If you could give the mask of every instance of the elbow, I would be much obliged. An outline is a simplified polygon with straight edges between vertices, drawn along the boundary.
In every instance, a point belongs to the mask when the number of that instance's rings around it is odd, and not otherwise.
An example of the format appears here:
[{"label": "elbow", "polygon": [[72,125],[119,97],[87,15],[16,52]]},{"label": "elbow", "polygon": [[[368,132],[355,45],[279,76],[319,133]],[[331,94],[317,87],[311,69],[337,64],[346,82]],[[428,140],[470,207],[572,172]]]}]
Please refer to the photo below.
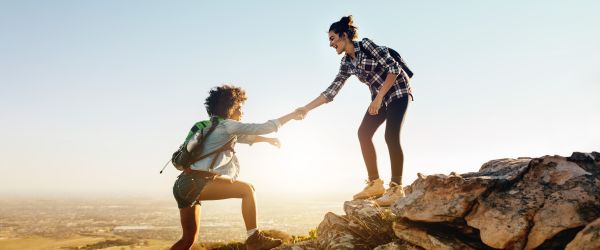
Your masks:
[{"label": "elbow", "polygon": [[386,68],[386,70],[388,74],[389,75],[393,75],[395,77],[399,76],[401,73],[401,69],[398,67],[390,66]]},{"label": "elbow", "polygon": [[275,120],[271,120],[267,122],[270,123],[271,126],[269,130],[265,134],[276,132],[278,132],[279,129],[282,125],[282,121],[281,123],[280,119],[273,119]]},{"label": "elbow", "polygon": [[391,67],[386,69],[387,71],[387,77],[392,77],[397,78],[402,73],[399,68],[395,68]]}]

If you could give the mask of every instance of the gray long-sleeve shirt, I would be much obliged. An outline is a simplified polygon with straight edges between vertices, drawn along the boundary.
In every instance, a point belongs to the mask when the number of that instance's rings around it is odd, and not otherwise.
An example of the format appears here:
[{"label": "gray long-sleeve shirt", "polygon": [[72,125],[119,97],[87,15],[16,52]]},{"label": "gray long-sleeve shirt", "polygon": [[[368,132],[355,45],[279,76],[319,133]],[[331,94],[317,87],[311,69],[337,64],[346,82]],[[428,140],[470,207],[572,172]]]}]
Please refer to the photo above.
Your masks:
[{"label": "gray long-sleeve shirt", "polygon": [[[244,123],[229,119],[225,119],[220,122],[212,133],[206,138],[203,147],[203,154],[211,152],[222,146],[233,138],[234,142],[249,144],[254,143],[256,135],[261,135],[276,132],[282,126],[277,119],[271,120],[264,123]],[[217,158],[214,166],[212,172],[217,174],[230,176],[235,180],[239,174],[239,162],[235,154],[230,149],[223,152],[206,158],[196,162],[191,165],[191,169],[196,170],[208,171],[211,163],[216,156]],[[191,146],[198,136],[195,134],[188,144],[188,150],[191,150]]]}]

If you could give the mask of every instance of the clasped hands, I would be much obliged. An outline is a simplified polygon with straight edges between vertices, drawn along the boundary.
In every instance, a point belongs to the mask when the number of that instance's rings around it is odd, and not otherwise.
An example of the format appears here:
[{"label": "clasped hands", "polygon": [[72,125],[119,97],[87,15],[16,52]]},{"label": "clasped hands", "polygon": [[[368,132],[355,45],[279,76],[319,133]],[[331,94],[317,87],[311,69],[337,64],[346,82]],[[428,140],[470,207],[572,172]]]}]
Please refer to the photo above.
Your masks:
[{"label": "clasped hands", "polygon": [[304,118],[307,114],[309,110],[307,108],[303,107],[298,107],[293,113],[295,114],[294,119],[297,120],[303,120]]}]

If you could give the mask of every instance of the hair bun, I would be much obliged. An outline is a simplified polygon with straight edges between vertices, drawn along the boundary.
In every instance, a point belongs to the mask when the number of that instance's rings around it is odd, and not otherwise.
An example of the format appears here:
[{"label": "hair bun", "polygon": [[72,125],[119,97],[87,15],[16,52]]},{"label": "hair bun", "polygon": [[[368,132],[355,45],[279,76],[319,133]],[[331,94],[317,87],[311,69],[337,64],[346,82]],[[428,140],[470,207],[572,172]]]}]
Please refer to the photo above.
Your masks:
[{"label": "hair bun", "polygon": [[352,15],[347,15],[349,16],[345,16],[340,19],[340,23],[346,24],[349,28],[350,27],[353,25],[353,19]]},{"label": "hair bun", "polygon": [[329,29],[330,33],[332,31],[340,36],[344,33],[346,33],[349,39],[353,40],[357,39],[357,29],[358,29],[353,23],[353,19],[352,15],[342,17],[339,21],[332,23]]}]

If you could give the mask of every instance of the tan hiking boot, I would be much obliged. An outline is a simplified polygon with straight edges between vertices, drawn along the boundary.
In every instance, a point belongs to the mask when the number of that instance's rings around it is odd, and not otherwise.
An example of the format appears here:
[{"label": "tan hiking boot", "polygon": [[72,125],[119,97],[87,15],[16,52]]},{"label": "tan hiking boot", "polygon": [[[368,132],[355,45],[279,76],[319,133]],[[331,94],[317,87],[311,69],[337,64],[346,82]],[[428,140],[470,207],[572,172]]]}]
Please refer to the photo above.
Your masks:
[{"label": "tan hiking boot", "polygon": [[257,231],[247,238],[246,242],[245,242],[247,250],[266,250],[271,249],[278,246],[282,244],[282,242],[280,239],[276,239],[269,237],[266,236],[261,232],[257,230]]},{"label": "tan hiking boot", "polygon": [[394,183],[393,181],[391,184],[390,182],[390,188],[388,188],[383,196],[379,198],[374,201],[376,205],[383,207],[386,207],[391,205],[396,201],[401,198],[405,197],[404,191],[402,186]]},{"label": "tan hiking boot", "polygon": [[380,179],[370,181],[366,181],[367,185],[362,191],[354,195],[353,198],[354,200],[359,199],[364,199],[372,197],[378,197],[384,194],[385,190],[384,186],[383,185],[383,181]]}]

